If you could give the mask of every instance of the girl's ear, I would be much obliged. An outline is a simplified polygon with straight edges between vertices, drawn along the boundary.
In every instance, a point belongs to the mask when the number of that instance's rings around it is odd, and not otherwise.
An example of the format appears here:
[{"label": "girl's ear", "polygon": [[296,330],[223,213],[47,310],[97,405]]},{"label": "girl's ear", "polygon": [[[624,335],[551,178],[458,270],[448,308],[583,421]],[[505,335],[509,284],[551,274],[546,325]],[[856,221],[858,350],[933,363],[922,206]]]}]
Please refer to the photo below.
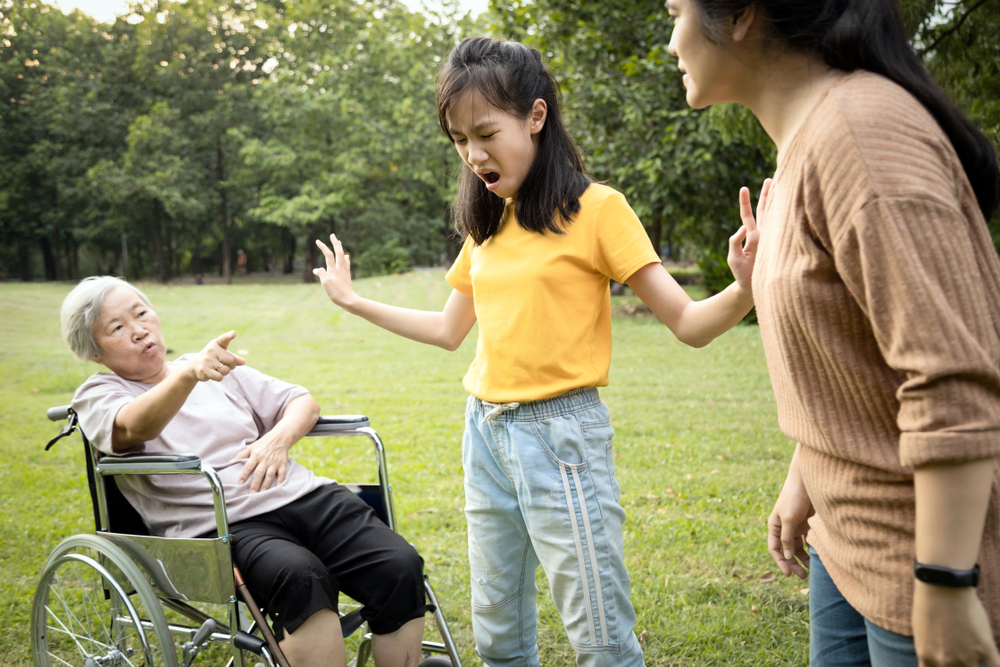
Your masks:
[{"label": "girl's ear", "polygon": [[754,22],[756,5],[752,3],[733,18],[733,41],[739,42],[744,40],[751,27]]},{"label": "girl's ear", "polygon": [[543,129],[547,115],[547,103],[540,98],[535,100],[531,109],[529,130],[532,135],[537,134]]}]

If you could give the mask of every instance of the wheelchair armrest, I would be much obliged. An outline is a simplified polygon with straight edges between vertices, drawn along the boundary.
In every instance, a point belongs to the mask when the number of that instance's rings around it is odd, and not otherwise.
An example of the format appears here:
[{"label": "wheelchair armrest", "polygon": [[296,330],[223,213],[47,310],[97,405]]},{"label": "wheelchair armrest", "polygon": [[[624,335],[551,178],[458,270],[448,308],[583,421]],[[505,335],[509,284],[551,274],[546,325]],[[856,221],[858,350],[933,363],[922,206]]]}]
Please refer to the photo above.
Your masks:
[{"label": "wheelchair armrest", "polygon": [[199,457],[193,454],[182,454],[178,455],[150,452],[116,455],[103,455],[97,461],[95,474],[102,477],[109,477],[121,475],[195,474],[199,474],[205,477],[211,487],[218,535],[228,538],[229,532],[228,518],[226,513],[223,483],[216,472],[210,465],[203,465]]},{"label": "wheelchair armrest", "polygon": [[370,423],[367,417],[363,415],[337,415],[335,416],[321,416],[317,421],[315,425],[307,435],[312,436],[324,435],[339,431],[351,431],[369,427]]},{"label": "wheelchair armrest", "polygon": [[102,456],[99,460],[99,466],[105,474],[123,473],[140,470],[145,471],[174,471],[199,470],[201,463],[200,458],[193,454],[186,454],[176,455],[156,453],[139,453],[137,454],[113,455]]}]

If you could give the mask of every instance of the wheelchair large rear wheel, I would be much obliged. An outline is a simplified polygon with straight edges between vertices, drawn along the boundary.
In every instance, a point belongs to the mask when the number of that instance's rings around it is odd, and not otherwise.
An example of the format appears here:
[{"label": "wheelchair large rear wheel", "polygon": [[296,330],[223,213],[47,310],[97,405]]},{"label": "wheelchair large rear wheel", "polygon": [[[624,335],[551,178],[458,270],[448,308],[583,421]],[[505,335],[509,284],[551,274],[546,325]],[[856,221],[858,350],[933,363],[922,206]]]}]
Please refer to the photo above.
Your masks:
[{"label": "wheelchair large rear wheel", "polygon": [[50,556],[44,569],[32,603],[31,631],[32,651],[36,667],[177,667],[177,656],[169,628],[156,596],[139,569],[120,548],[97,535],[78,535],[63,541]]}]

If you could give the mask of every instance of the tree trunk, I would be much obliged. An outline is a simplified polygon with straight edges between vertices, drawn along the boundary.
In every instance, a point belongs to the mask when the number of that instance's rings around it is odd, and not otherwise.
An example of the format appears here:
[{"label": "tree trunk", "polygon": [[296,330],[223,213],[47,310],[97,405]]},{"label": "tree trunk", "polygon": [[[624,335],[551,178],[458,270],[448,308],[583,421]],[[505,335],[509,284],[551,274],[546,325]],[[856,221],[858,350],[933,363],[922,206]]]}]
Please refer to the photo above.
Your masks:
[{"label": "tree trunk", "polygon": [[30,282],[32,279],[31,264],[31,257],[28,245],[22,241],[18,243],[18,252],[19,268],[22,282]]},{"label": "tree trunk", "polygon": [[307,233],[306,254],[303,272],[303,282],[310,283],[316,282],[317,279],[312,270],[316,267],[316,261],[318,253],[318,249],[315,242],[318,238],[318,234],[315,227],[309,227]]},{"label": "tree trunk", "polygon": [[203,261],[202,258],[202,223],[200,220],[196,225],[192,260],[191,264],[192,272],[196,275],[203,274],[202,265]]},{"label": "tree trunk", "polygon": [[647,230],[651,242],[657,255],[660,256],[661,252],[662,226],[662,211],[658,215],[654,215],[653,222],[651,226]]},{"label": "tree trunk", "polygon": [[227,285],[232,283],[232,277],[230,259],[230,229],[226,190],[224,186],[225,175],[224,168],[224,160],[221,135],[217,135],[217,185],[220,198],[220,213],[222,228],[222,273],[224,281]]},{"label": "tree trunk", "polygon": [[157,264],[157,280],[162,283],[166,283],[168,279],[168,273],[165,256],[163,234],[163,211],[162,206],[159,200],[154,199],[152,203],[152,234]]},{"label": "tree trunk", "polygon": [[165,228],[165,233],[167,261],[168,280],[179,274],[179,268],[177,265],[177,253],[175,252],[176,240],[176,226],[173,220],[168,216],[168,222]]},{"label": "tree trunk", "polygon": [[40,239],[45,271],[45,276],[47,280],[58,280],[58,273],[57,262],[50,238],[46,236]]},{"label": "tree trunk", "polygon": [[67,254],[68,272],[68,277],[74,279],[79,279],[79,244],[73,239],[71,238],[69,250]]},{"label": "tree trunk", "polygon": [[292,274],[294,270],[294,258],[296,243],[295,235],[286,227],[282,227],[282,248],[284,256],[283,274]]},{"label": "tree trunk", "polygon": [[142,244],[138,242],[134,242],[132,248],[132,254],[134,257],[134,267],[132,271],[133,279],[139,279],[145,275],[145,268],[144,259],[142,251]]}]

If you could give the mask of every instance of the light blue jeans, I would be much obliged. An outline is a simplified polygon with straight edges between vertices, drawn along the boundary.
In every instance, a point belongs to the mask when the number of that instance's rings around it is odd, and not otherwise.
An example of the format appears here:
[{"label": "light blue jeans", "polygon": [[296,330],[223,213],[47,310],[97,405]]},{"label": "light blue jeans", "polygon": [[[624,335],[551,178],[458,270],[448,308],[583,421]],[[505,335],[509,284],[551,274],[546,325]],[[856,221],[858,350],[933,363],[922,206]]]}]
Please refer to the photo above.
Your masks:
[{"label": "light blue jeans", "polygon": [[865,618],[852,607],[839,591],[814,549],[810,548],[809,591],[810,638],[810,667],[918,667],[918,662],[912,637],[895,633],[880,627]]},{"label": "light blue jeans", "polygon": [[570,391],[555,398],[520,404],[491,404],[470,396],[467,408],[463,452],[471,573],[473,630],[478,654],[489,667],[538,667],[535,572],[540,564],[547,575],[552,596],[568,637],[577,654],[577,664],[586,667],[631,667],[644,665],[641,648],[633,632],[635,613],[629,600],[630,580],[624,564],[623,529],[625,513],[618,502],[620,490],[615,477],[609,412],[594,388]]}]

